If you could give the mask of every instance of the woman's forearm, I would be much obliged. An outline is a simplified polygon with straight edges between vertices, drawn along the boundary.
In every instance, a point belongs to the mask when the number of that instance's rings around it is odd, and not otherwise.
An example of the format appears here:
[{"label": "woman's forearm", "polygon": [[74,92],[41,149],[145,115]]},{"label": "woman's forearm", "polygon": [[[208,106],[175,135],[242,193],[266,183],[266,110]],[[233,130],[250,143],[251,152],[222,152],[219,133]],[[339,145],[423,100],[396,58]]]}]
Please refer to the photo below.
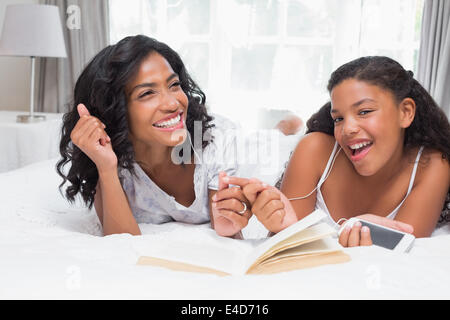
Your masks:
[{"label": "woman's forearm", "polygon": [[102,217],[103,231],[104,235],[123,233],[129,233],[133,235],[140,235],[141,232],[137,223],[133,215],[127,199],[119,180],[117,171],[113,170],[114,171],[103,172],[99,172],[99,182],[101,190],[102,206]]}]

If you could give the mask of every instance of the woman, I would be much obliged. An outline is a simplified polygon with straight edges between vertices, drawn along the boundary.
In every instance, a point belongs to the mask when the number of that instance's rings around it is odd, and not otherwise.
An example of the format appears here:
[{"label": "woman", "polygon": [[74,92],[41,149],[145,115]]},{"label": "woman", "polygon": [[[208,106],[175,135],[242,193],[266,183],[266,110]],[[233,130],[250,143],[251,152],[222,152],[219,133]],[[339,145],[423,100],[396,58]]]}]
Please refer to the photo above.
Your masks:
[{"label": "woman", "polygon": [[[210,221],[218,234],[233,237],[247,224],[251,213],[247,208],[248,203],[240,190],[227,197],[224,207],[231,213],[225,216],[216,210],[211,217],[211,199],[219,188],[218,179],[219,172],[235,173],[237,168],[236,162],[227,156],[234,143],[234,136],[220,134],[219,130],[234,128],[233,124],[221,118],[213,119],[207,112],[205,105],[205,95],[191,78],[178,54],[165,44],[145,36],[140,35],[125,38],[116,44],[107,47],[97,54],[81,74],[75,86],[73,109],[64,115],[60,151],[62,158],[58,163],[57,170],[64,180],[60,188],[67,182],[66,196],[71,202],[79,192],[89,208],[94,205],[105,234],[122,233],[141,234],[138,223],[160,223],[175,221],[198,224]],[[200,148],[195,151],[192,140],[195,127],[201,132]],[[67,164],[71,164],[67,174],[62,168]],[[194,158],[194,154],[202,153],[202,159]]]}]

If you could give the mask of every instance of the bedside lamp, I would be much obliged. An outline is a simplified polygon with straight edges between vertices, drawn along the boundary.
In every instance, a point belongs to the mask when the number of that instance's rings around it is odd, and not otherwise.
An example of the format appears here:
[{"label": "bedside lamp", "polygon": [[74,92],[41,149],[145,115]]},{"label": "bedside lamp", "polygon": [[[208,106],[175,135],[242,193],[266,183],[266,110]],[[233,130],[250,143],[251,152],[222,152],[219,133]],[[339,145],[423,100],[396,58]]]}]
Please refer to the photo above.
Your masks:
[{"label": "bedside lamp", "polygon": [[16,122],[25,122],[27,123],[45,120],[45,116],[34,115],[34,89],[35,67],[35,57],[67,57],[59,12],[57,6],[32,4],[7,5],[2,32],[0,39],[0,55],[5,56],[26,56],[31,58],[31,78],[30,101],[30,110],[28,115],[19,115]]}]

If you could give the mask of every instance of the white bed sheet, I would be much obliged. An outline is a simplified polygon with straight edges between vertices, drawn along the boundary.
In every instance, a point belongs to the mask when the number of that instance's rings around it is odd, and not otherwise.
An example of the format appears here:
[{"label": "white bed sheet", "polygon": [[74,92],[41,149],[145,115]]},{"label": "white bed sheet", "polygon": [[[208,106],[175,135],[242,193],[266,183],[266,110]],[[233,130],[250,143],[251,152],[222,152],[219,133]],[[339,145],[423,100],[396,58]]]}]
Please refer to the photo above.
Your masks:
[{"label": "white bed sheet", "polygon": [[[418,239],[410,254],[398,254],[375,246],[345,249],[353,259],[348,263],[324,266],[271,275],[234,276],[222,277],[211,275],[177,272],[155,267],[136,265],[137,258],[136,241],[146,241],[150,247],[168,239],[183,237],[201,237],[208,225],[193,226],[176,223],[169,223],[161,225],[140,225],[143,235],[135,237],[125,234],[102,237],[99,223],[94,211],[83,208],[79,203],[70,206],[59,193],[57,187],[61,181],[54,168],[56,160],[49,160],[0,175],[0,299],[239,299],[450,299],[450,231],[448,225],[436,231],[432,238]],[[249,235],[258,233],[256,224],[251,224]]]}]

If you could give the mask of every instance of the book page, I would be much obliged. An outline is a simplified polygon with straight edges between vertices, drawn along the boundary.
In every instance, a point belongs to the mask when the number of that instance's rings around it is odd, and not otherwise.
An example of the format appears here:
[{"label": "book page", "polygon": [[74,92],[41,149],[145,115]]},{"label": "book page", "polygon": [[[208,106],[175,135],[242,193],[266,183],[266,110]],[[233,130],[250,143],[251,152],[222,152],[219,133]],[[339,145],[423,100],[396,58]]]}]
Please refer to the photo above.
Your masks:
[{"label": "book page", "polygon": [[[192,233],[182,239],[178,236],[165,236],[164,238],[152,236],[150,237],[142,236],[140,241],[135,241],[134,246],[141,258],[148,257],[162,259],[181,263],[180,268],[182,263],[216,270],[230,274],[244,274],[245,257],[254,249],[252,243],[246,243],[245,241],[227,238],[216,235],[214,230],[207,230],[203,229],[193,237]],[[156,260],[147,259],[147,261],[158,261]]]},{"label": "book page", "polygon": [[[304,247],[306,243],[312,242],[326,237],[332,235],[336,234],[336,230],[327,224],[325,223],[319,223],[299,232],[280,242],[276,244],[262,255],[258,258],[256,262],[260,262],[273,255],[279,252],[287,250],[290,248],[301,246]],[[332,247],[336,247],[333,242]]]},{"label": "book page", "polygon": [[331,252],[339,251],[343,248],[337,243],[336,239],[333,239],[330,237],[327,238],[319,239],[302,245],[293,247],[289,249],[279,252],[261,262],[261,265],[274,262],[279,261],[286,258],[296,256],[328,253]]},{"label": "book page", "polygon": [[257,265],[248,270],[247,274],[269,274],[297,270],[305,268],[309,268],[318,266],[326,264],[330,264],[343,263],[350,261],[350,256],[342,251],[335,251],[327,253],[312,254],[296,256],[285,257],[282,262],[280,261],[274,261],[261,265]]},{"label": "book page", "polygon": [[271,237],[266,240],[255,248],[252,253],[248,256],[245,264],[247,269],[252,265],[262,256],[268,251],[279,243],[286,239],[318,222],[326,217],[326,214],[322,210],[318,209],[313,212],[302,219]]},{"label": "book page", "polygon": [[221,276],[226,276],[231,274],[221,271],[205,267],[202,267],[186,263],[163,259],[146,256],[141,256],[138,260],[137,265],[143,266],[148,265],[156,267],[161,267],[169,269],[176,271],[189,272],[202,273],[206,273],[215,274]]}]

